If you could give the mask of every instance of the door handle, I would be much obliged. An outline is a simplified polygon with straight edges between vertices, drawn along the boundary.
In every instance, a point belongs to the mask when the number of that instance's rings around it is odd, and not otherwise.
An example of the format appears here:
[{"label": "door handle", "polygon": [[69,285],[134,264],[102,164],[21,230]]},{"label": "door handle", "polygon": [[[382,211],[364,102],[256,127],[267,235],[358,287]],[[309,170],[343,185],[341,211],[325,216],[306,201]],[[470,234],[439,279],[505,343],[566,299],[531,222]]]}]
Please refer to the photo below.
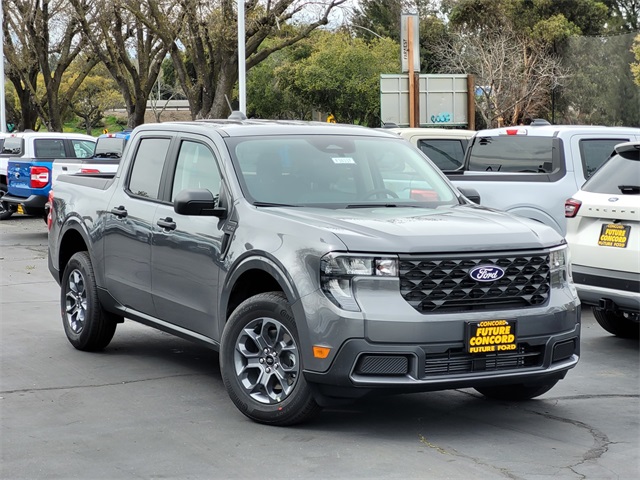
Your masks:
[{"label": "door handle", "polygon": [[119,218],[123,218],[127,216],[129,214],[128,213],[124,206],[121,205],[121,206],[114,208],[111,209],[110,212]]},{"label": "door handle", "polygon": [[171,217],[166,217],[168,218],[160,219],[157,221],[157,225],[164,229],[169,230],[175,230],[176,228],[176,224]]}]

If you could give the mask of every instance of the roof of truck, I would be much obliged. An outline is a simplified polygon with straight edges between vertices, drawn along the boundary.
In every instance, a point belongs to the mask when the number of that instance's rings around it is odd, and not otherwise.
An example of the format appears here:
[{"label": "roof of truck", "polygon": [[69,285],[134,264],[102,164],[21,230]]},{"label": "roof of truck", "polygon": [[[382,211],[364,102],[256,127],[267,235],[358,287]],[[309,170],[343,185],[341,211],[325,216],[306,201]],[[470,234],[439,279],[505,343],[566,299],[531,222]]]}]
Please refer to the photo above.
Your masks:
[{"label": "roof of truck", "polygon": [[476,136],[519,135],[555,137],[562,136],[564,132],[573,134],[580,133],[592,133],[596,132],[609,133],[624,133],[637,135],[640,134],[640,128],[626,127],[612,127],[593,125],[542,125],[538,126],[530,125],[513,126],[481,130],[476,133]]},{"label": "roof of truck", "polygon": [[199,130],[204,133],[214,130],[224,137],[289,134],[317,134],[321,132],[325,134],[376,136],[383,137],[398,138],[398,135],[384,130],[355,125],[312,121],[292,120],[238,119],[207,119],[203,120],[145,124],[138,127],[133,131],[142,130],[183,130],[186,126],[193,131]]}]

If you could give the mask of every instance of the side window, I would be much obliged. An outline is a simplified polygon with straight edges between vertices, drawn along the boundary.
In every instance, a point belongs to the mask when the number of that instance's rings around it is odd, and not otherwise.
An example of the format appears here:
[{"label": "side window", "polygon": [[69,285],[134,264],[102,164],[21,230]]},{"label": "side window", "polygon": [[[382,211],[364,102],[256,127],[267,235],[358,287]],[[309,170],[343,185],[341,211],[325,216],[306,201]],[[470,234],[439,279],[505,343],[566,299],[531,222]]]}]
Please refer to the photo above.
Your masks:
[{"label": "side window", "polygon": [[586,178],[588,178],[607,160],[614,154],[614,148],[617,144],[630,141],[627,139],[621,138],[619,139],[596,139],[580,140],[580,148],[583,170]]},{"label": "side window", "polygon": [[35,154],[36,158],[66,158],[67,156],[65,152],[64,143],[64,139],[35,139],[34,144]]},{"label": "side window", "polygon": [[424,139],[418,141],[418,148],[424,153],[436,164],[439,169],[444,170],[455,170],[461,167],[464,162],[464,151],[465,147],[462,141],[457,139],[445,140],[438,139],[436,140],[428,140]]},{"label": "side window", "polygon": [[178,156],[172,189],[171,202],[179,192],[186,189],[195,189],[202,188],[207,189],[215,195],[219,193],[220,187],[221,179],[216,160],[211,150],[203,144],[191,141],[182,141]]},{"label": "side window", "polygon": [[144,138],[140,142],[135,156],[128,187],[130,192],[135,195],[154,199],[158,199],[159,193],[160,181],[170,143],[170,139],[166,138]]},{"label": "side window", "polygon": [[72,146],[73,146],[74,154],[76,158],[88,158],[92,156],[95,148],[95,143],[91,141],[85,140],[71,140]]}]

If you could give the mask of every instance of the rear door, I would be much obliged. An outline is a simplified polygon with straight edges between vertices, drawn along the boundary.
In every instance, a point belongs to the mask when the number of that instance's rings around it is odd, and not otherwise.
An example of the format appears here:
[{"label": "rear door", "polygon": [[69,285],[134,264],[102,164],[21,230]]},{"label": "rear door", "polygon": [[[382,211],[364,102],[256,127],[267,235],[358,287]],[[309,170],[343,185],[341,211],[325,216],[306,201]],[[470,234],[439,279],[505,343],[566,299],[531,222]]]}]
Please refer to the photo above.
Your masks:
[{"label": "rear door", "polygon": [[153,298],[158,318],[173,324],[216,340],[215,322],[218,302],[218,279],[220,270],[223,220],[212,216],[188,216],[177,214],[173,208],[173,201],[177,193],[186,189],[206,188],[215,195],[219,195],[222,183],[219,165],[219,154],[210,140],[198,135],[181,134],[178,144],[175,165],[166,186],[165,201],[157,207],[152,227],[153,245],[151,253]]},{"label": "rear door", "polygon": [[164,132],[146,132],[137,138],[134,148],[134,158],[127,171],[123,173],[122,188],[117,189],[110,202],[105,216],[104,257],[104,266],[106,287],[112,296],[122,305],[148,315],[155,316],[151,292],[151,256],[152,224],[159,202],[161,179],[175,134]]}]

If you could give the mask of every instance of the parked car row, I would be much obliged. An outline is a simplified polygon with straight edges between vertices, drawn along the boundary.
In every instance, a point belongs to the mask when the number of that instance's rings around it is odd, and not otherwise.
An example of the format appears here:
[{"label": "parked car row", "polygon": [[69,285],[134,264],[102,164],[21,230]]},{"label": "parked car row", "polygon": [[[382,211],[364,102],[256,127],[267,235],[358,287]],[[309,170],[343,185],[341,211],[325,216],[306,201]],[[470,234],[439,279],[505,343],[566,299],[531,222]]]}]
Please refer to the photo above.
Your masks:
[{"label": "parked car row", "polygon": [[[632,338],[639,338],[640,286],[640,167],[638,160],[640,128],[580,126],[531,125],[478,131],[431,129],[391,129],[419,148],[459,187],[467,187],[478,192],[482,205],[499,209],[545,223],[565,235],[572,254],[573,277],[583,304],[593,307],[595,317],[605,330],[618,336]],[[468,146],[466,153],[461,154],[463,144]]]},{"label": "parked car row", "polygon": [[117,170],[122,153],[130,132],[102,135],[98,138],[76,133],[23,132],[4,136],[0,151],[0,220],[8,219],[14,213],[42,216],[46,220],[46,205],[49,192],[54,181],[59,174],[113,172]]}]

